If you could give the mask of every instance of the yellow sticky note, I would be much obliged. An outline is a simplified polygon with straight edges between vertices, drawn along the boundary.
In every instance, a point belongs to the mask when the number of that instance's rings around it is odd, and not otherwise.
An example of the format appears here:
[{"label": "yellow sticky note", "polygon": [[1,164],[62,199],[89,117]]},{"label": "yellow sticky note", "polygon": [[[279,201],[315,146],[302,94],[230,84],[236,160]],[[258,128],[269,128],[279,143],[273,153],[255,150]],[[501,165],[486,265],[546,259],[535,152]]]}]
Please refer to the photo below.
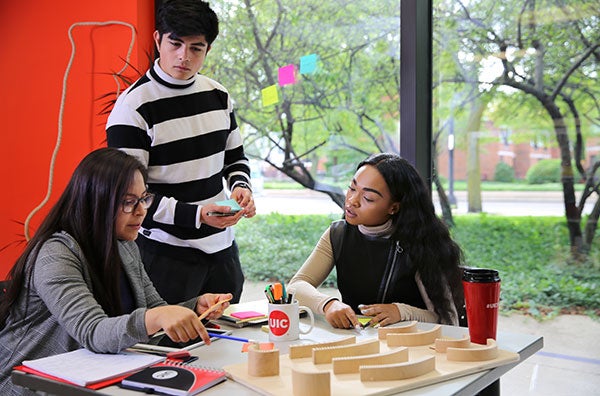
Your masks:
[{"label": "yellow sticky note", "polygon": [[261,94],[262,92],[262,98],[263,106],[267,106],[279,103],[277,88],[275,84],[266,88],[262,89]]}]

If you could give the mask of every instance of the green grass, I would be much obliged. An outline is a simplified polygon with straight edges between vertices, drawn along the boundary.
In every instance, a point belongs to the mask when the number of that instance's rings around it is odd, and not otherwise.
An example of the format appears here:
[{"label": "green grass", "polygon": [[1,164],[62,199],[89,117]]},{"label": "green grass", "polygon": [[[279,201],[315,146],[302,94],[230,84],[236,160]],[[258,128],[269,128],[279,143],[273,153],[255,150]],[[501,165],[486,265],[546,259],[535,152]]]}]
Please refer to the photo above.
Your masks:
[{"label": "green grass", "polygon": [[[598,319],[600,314],[600,243],[596,243],[586,263],[571,262],[569,256],[568,231],[563,217],[512,217],[481,214],[455,216],[456,227],[452,231],[454,237],[464,250],[467,266],[498,269],[502,278],[501,313],[520,311],[538,318],[550,317],[560,313],[584,313]],[[265,283],[278,280],[287,282],[309,255],[321,235],[335,217],[323,215],[291,215],[269,214],[243,220],[236,227],[236,239],[239,245],[242,264],[247,279]],[[326,279],[325,286],[335,286],[336,276],[335,271]],[[600,241],[600,229],[596,235],[596,242]]]}]

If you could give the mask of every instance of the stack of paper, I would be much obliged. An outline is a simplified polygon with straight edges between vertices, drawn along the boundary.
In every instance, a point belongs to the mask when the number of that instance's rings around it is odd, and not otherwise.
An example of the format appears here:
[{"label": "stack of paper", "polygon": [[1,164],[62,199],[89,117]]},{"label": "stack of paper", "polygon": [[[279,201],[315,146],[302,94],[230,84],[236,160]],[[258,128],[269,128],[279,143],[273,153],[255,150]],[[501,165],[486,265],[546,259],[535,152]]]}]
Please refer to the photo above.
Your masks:
[{"label": "stack of paper", "polygon": [[219,323],[237,327],[242,327],[250,325],[258,325],[266,323],[268,320],[268,308],[266,300],[257,302],[253,302],[234,304],[231,305],[226,309],[221,317],[214,321]]}]

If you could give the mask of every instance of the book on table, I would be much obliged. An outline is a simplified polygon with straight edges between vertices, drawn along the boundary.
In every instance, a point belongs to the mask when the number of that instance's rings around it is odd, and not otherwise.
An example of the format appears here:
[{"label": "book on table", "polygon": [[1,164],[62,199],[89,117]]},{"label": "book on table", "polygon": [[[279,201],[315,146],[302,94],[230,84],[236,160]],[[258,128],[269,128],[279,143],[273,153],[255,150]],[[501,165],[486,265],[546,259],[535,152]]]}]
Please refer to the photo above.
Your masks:
[{"label": "book on table", "polygon": [[121,382],[121,387],[128,389],[139,390],[148,393],[157,393],[169,395],[184,396],[190,396],[201,392],[217,384],[226,380],[226,373],[224,370],[193,364],[184,363],[167,359],[166,361],[157,364],[146,368],[125,378]]},{"label": "book on table", "polygon": [[266,299],[263,301],[255,301],[235,304],[231,304],[224,312],[222,316],[218,319],[212,320],[215,322],[221,324],[240,328],[242,327],[254,325],[259,325],[267,323],[268,319],[268,308]]},{"label": "book on table", "polygon": [[52,377],[59,380],[82,386],[87,386],[124,376],[165,360],[166,357],[127,351],[115,354],[95,353],[83,348],[77,350],[32,360],[26,360],[22,362],[21,371]]}]

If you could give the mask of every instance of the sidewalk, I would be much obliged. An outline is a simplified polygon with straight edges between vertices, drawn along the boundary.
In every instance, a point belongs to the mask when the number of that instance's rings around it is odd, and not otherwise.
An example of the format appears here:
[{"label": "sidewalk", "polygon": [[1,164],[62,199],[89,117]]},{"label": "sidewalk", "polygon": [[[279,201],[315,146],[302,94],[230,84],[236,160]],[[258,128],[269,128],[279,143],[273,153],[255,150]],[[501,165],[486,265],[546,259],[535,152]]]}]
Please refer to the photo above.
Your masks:
[{"label": "sidewalk", "polygon": [[[516,216],[564,216],[565,211],[562,192],[554,191],[539,192],[483,191],[481,196],[482,212],[493,214]],[[293,214],[333,214],[341,216],[342,210],[326,194],[306,189],[294,190],[278,190],[266,189],[255,195],[255,200],[258,214],[266,214],[274,212],[286,215]],[[468,213],[467,192],[457,190],[454,194],[457,204],[453,210],[453,214],[464,214]],[[437,213],[441,213],[438,196],[434,191],[432,197]],[[587,202],[583,212],[588,215],[591,211],[594,201]],[[576,193],[576,198],[579,199],[580,193]]]},{"label": "sidewalk", "polygon": [[[535,395],[540,396],[564,396],[600,394],[600,344],[598,340],[600,333],[600,323],[585,316],[575,315],[563,315],[541,322],[520,314],[499,317],[498,330],[502,332],[523,333],[544,336],[544,348],[540,351],[504,375],[501,380],[501,394],[505,396]],[[266,283],[245,281],[241,302],[250,301],[264,298],[263,290]],[[326,294],[336,295],[338,290],[328,288],[322,289]]]}]

